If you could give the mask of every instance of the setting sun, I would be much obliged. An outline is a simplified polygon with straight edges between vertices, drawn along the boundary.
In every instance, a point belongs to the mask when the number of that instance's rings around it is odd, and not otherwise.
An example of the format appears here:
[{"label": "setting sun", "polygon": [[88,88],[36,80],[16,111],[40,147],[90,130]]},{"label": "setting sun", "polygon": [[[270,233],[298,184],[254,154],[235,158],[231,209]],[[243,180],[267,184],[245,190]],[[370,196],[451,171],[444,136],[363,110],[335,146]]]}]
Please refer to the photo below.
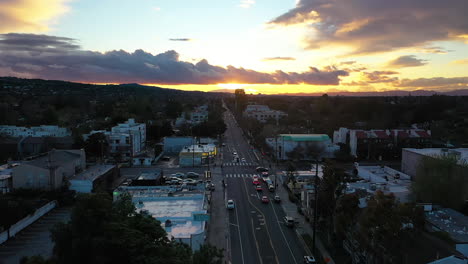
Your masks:
[{"label": "setting sun", "polygon": [[216,84],[220,87],[226,89],[232,89],[232,90],[244,88],[246,86],[248,86],[248,84],[229,83],[222,83],[220,84]]}]

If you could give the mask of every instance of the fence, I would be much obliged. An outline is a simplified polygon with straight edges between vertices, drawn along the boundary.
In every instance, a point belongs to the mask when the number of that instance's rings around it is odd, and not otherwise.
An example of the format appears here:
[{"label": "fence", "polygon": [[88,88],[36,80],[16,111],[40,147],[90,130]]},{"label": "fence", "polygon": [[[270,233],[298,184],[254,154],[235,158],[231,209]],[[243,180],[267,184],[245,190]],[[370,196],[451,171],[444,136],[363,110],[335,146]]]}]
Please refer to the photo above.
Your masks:
[{"label": "fence", "polygon": [[[22,230],[30,225],[38,219],[56,207],[57,203],[56,201],[52,201],[38,209],[32,214],[27,216],[16,223],[10,227],[10,237],[13,237]],[[0,233],[0,245],[8,240],[8,230],[3,231],[5,232]]]}]

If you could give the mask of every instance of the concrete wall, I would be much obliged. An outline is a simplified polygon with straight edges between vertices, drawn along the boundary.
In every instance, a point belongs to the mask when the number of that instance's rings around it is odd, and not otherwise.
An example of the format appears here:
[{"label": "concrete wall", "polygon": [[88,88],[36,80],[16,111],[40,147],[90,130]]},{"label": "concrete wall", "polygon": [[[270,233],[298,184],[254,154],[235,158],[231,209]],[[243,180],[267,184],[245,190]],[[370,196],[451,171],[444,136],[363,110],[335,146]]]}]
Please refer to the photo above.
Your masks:
[{"label": "concrete wall", "polygon": [[[36,210],[33,214],[26,217],[22,219],[15,224],[10,227],[10,237],[13,237],[22,230],[50,211],[57,206],[57,201],[53,201]],[[1,244],[8,240],[8,230],[5,231],[1,233],[0,234],[0,244]]]},{"label": "concrete wall", "polygon": [[410,176],[413,180],[416,176],[417,170],[420,163],[423,158],[424,157],[420,154],[410,151],[406,149],[402,149],[402,156],[401,171],[406,174]]},{"label": "concrete wall", "polygon": [[50,170],[44,169],[26,164],[21,164],[13,169],[12,173],[12,177],[13,189],[22,188],[34,188],[43,189],[48,188],[49,184]]}]

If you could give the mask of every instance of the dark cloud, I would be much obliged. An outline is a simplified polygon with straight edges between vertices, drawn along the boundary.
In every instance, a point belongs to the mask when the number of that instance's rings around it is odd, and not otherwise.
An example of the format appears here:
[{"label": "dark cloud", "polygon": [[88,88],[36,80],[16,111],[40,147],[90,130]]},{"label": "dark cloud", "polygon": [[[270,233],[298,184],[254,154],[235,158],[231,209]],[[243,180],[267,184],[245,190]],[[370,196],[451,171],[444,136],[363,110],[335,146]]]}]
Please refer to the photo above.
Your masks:
[{"label": "dark cloud", "polygon": [[110,82],[121,83],[130,82],[168,84],[213,84],[230,82],[251,83],[286,84],[296,84],[303,83],[317,85],[338,85],[340,81],[340,76],[347,76],[349,72],[332,67],[321,69],[312,67],[307,71],[299,73],[278,71],[270,73],[265,73],[231,66],[223,67],[211,65],[204,59],[195,64],[179,60],[179,54],[173,50],[155,55],[141,50],[131,53],[121,50],[116,50],[103,53],[90,51],[81,49],[73,39],[44,35],[22,34],[2,34],[0,38],[0,75],[26,76],[39,78],[102,83]]},{"label": "dark cloud", "polygon": [[423,88],[447,90],[448,89],[468,89],[468,77],[454,77],[450,78],[440,77],[436,77],[432,78],[428,78],[408,79],[403,79],[395,86],[404,87]]},{"label": "dark cloud", "polygon": [[408,55],[404,56],[401,56],[395,59],[388,62],[387,66],[392,68],[396,68],[411,67],[423,66],[427,64],[427,60],[419,59],[416,56],[412,55]]},{"label": "dark cloud", "polygon": [[188,38],[171,38],[168,40],[173,41],[180,41],[184,42],[185,41],[192,41],[192,39]]},{"label": "dark cloud", "polygon": [[371,72],[362,72],[362,81],[365,83],[386,83],[398,81],[398,77],[390,76],[393,75],[398,74],[398,72],[392,71],[375,71]]},{"label": "dark cloud", "polygon": [[420,46],[425,46],[431,41],[461,39],[462,35],[468,34],[468,20],[466,16],[468,9],[467,0],[395,0],[391,1],[385,0],[300,0],[295,8],[272,20],[271,24],[285,25],[303,23],[311,23],[314,29],[312,34],[306,40],[309,48],[318,48],[332,44],[353,46],[355,49],[353,53],[358,54],[389,51],[401,48]]},{"label": "dark cloud", "polygon": [[266,57],[268,58],[264,58],[263,61],[291,61],[296,60],[295,58],[291,57]]}]

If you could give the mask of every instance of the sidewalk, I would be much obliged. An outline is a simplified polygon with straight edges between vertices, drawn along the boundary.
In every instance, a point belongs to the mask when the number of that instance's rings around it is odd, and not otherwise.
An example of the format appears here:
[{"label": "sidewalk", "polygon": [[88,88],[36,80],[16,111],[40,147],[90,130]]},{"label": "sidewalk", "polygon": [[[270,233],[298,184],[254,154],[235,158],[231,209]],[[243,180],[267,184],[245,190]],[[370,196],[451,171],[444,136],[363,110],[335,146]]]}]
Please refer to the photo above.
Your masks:
[{"label": "sidewalk", "polygon": [[[296,232],[299,238],[305,247],[307,253],[313,255],[308,248],[303,240],[301,235],[308,233],[312,238],[313,234],[313,230],[309,222],[305,221],[305,217],[303,215],[299,214],[297,209],[297,205],[293,203],[289,200],[288,192],[283,185],[283,179],[277,173],[278,181],[277,194],[281,197],[281,201],[283,209],[287,215],[293,217],[298,223],[296,227]],[[329,259],[328,264],[333,264],[335,263],[327,250],[318,236],[316,236],[316,245],[321,254],[324,259]]]},{"label": "sidewalk", "polygon": [[[208,225],[207,234],[207,242],[219,249],[224,249],[224,263],[230,263],[230,254],[228,245],[229,239],[229,233],[227,211],[225,205],[225,190],[222,185],[223,176],[220,166],[216,166],[211,168],[212,177],[212,181],[215,185],[215,191],[211,192],[210,215],[210,220]],[[216,161],[220,165],[221,157],[217,156]]]}]

